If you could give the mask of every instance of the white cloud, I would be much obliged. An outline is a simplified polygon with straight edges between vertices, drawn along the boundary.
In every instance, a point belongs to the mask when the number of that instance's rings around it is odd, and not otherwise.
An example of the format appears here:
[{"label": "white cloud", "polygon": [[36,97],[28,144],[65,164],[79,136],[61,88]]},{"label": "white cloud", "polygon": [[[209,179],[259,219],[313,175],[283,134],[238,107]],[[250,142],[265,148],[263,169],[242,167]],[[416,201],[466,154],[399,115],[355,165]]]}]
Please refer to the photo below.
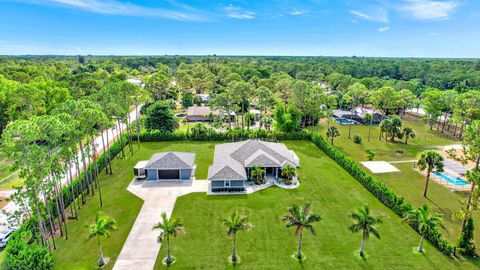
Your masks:
[{"label": "white cloud", "polygon": [[253,19],[256,17],[256,13],[254,12],[242,9],[242,8],[231,5],[224,7],[228,17],[236,19]]},{"label": "white cloud", "polygon": [[350,10],[350,13],[354,15],[358,18],[369,21],[376,22],[388,23],[389,19],[387,11],[384,8],[375,6],[376,7],[371,7],[361,11],[359,10]]},{"label": "white cloud", "polygon": [[41,5],[56,5],[83,10],[88,12],[112,15],[135,16],[157,17],[175,20],[186,21],[198,21],[203,20],[202,16],[193,12],[185,12],[180,10],[160,8],[147,7],[123,1],[109,0],[13,0],[15,1]]},{"label": "white cloud", "polygon": [[405,0],[405,3],[399,7],[400,10],[407,13],[415,19],[420,20],[435,20],[448,19],[455,10],[459,5],[459,3],[455,1],[443,1],[421,0]]},{"label": "white cloud", "polygon": [[378,28],[379,33],[380,32],[384,32],[389,30],[391,28],[387,26],[383,27]]},{"label": "white cloud", "polygon": [[293,16],[298,16],[303,15],[307,13],[306,11],[302,10],[294,9],[296,10],[291,11],[289,14]]}]

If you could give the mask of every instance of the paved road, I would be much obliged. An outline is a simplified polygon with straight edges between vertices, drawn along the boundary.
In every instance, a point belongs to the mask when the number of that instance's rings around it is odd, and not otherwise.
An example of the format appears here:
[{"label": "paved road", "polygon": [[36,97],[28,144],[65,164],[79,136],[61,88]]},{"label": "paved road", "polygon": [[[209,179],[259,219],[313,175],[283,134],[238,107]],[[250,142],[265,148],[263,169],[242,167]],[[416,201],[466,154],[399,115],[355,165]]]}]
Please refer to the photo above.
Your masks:
[{"label": "paved road", "polygon": [[[95,139],[95,148],[98,153],[103,152],[102,135],[105,141],[105,144],[107,144],[107,131],[108,133],[108,139],[110,140],[110,144],[113,140],[115,136],[116,137],[120,134],[119,132],[118,125],[116,125],[115,128],[111,128],[99,135]],[[0,214],[0,230],[3,230],[10,226],[15,226],[18,224],[9,224],[6,216],[2,211]],[[5,206],[1,209],[7,212],[12,212],[18,209],[18,204],[17,206],[14,202],[10,202]],[[135,110],[130,112],[130,116],[131,122],[138,118]],[[62,184],[67,184],[67,179],[66,174],[61,180]],[[76,166],[72,166],[72,175],[77,175],[77,171],[75,167]],[[14,191],[10,190],[11,191],[2,191],[2,195],[9,195]],[[126,129],[126,125],[121,123],[120,127],[122,131]],[[82,164],[80,154],[79,155],[79,164]],[[82,171],[82,168],[79,169]]]},{"label": "paved road", "polygon": [[204,180],[193,180],[195,181],[175,182],[141,182],[133,181],[128,188],[128,190],[145,201],[139,213],[117,260],[113,268],[115,270],[150,270],[154,268],[155,263],[161,245],[157,240],[159,232],[152,230],[153,226],[161,220],[161,213],[166,212],[168,217],[171,215],[177,198],[186,194],[196,192],[207,192],[208,188],[208,181]]}]

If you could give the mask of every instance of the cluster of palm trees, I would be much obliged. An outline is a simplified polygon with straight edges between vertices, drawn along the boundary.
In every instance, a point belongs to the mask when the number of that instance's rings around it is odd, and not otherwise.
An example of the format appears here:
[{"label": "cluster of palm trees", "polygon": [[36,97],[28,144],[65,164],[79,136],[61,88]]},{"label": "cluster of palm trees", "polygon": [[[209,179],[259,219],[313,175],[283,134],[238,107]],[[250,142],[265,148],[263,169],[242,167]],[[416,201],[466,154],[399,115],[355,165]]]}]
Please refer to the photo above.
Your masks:
[{"label": "cluster of palm trees", "polygon": [[[297,252],[293,255],[296,260],[301,261],[305,259],[302,249],[304,229],[312,235],[316,235],[314,224],[323,220],[321,216],[312,212],[312,207],[311,203],[307,203],[302,206],[294,204],[287,208],[287,213],[281,218],[285,223],[287,228],[291,227],[295,228],[294,234],[298,237]],[[431,214],[429,206],[425,205],[405,214],[403,220],[416,228],[421,235],[420,243],[417,249],[419,253],[424,251],[423,246],[426,235],[436,230],[438,227],[446,229],[442,222],[442,217],[439,213]],[[380,234],[375,226],[382,223],[382,219],[371,215],[369,205],[364,205],[350,215],[354,222],[348,229],[353,233],[362,233],[361,247],[358,255],[365,258],[365,244],[370,235],[380,239]],[[254,227],[249,221],[248,217],[242,215],[235,211],[229,217],[222,220],[223,225],[226,227],[227,236],[232,238],[232,254],[230,259],[233,264],[238,263],[239,259],[236,246],[237,242],[237,233],[250,230]],[[172,264],[174,260],[171,255],[170,246],[170,237],[175,237],[181,232],[185,232],[183,225],[180,221],[174,218],[168,218],[165,212],[161,214],[162,220],[152,228],[161,231],[158,240],[160,242],[167,241],[167,256],[164,261],[168,265]]]}]

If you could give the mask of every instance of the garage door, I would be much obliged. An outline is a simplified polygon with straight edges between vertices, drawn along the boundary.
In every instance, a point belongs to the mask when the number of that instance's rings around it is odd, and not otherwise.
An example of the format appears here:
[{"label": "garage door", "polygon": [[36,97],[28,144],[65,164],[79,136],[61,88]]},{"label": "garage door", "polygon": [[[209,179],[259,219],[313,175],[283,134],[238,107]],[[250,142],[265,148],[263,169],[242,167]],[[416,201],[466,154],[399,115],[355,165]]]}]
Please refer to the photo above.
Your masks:
[{"label": "garage door", "polygon": [[158,179],[179,179],[180,177],[180,175],[179,170],[159,170],[158,173]]}]

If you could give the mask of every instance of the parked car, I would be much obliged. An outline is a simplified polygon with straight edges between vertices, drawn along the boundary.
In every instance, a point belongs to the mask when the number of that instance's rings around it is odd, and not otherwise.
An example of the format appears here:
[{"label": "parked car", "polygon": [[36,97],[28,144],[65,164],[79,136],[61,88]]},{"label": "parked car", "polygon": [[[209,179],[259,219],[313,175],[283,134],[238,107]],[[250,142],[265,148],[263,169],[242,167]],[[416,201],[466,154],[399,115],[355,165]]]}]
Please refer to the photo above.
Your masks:
[{"label": "parked car", "polygon": [[12,233],[16,231],[16,228],[10,228],[4,231],[0,232],[0,248],[4,248],[7,244],[8,240],[9,240]]}]

